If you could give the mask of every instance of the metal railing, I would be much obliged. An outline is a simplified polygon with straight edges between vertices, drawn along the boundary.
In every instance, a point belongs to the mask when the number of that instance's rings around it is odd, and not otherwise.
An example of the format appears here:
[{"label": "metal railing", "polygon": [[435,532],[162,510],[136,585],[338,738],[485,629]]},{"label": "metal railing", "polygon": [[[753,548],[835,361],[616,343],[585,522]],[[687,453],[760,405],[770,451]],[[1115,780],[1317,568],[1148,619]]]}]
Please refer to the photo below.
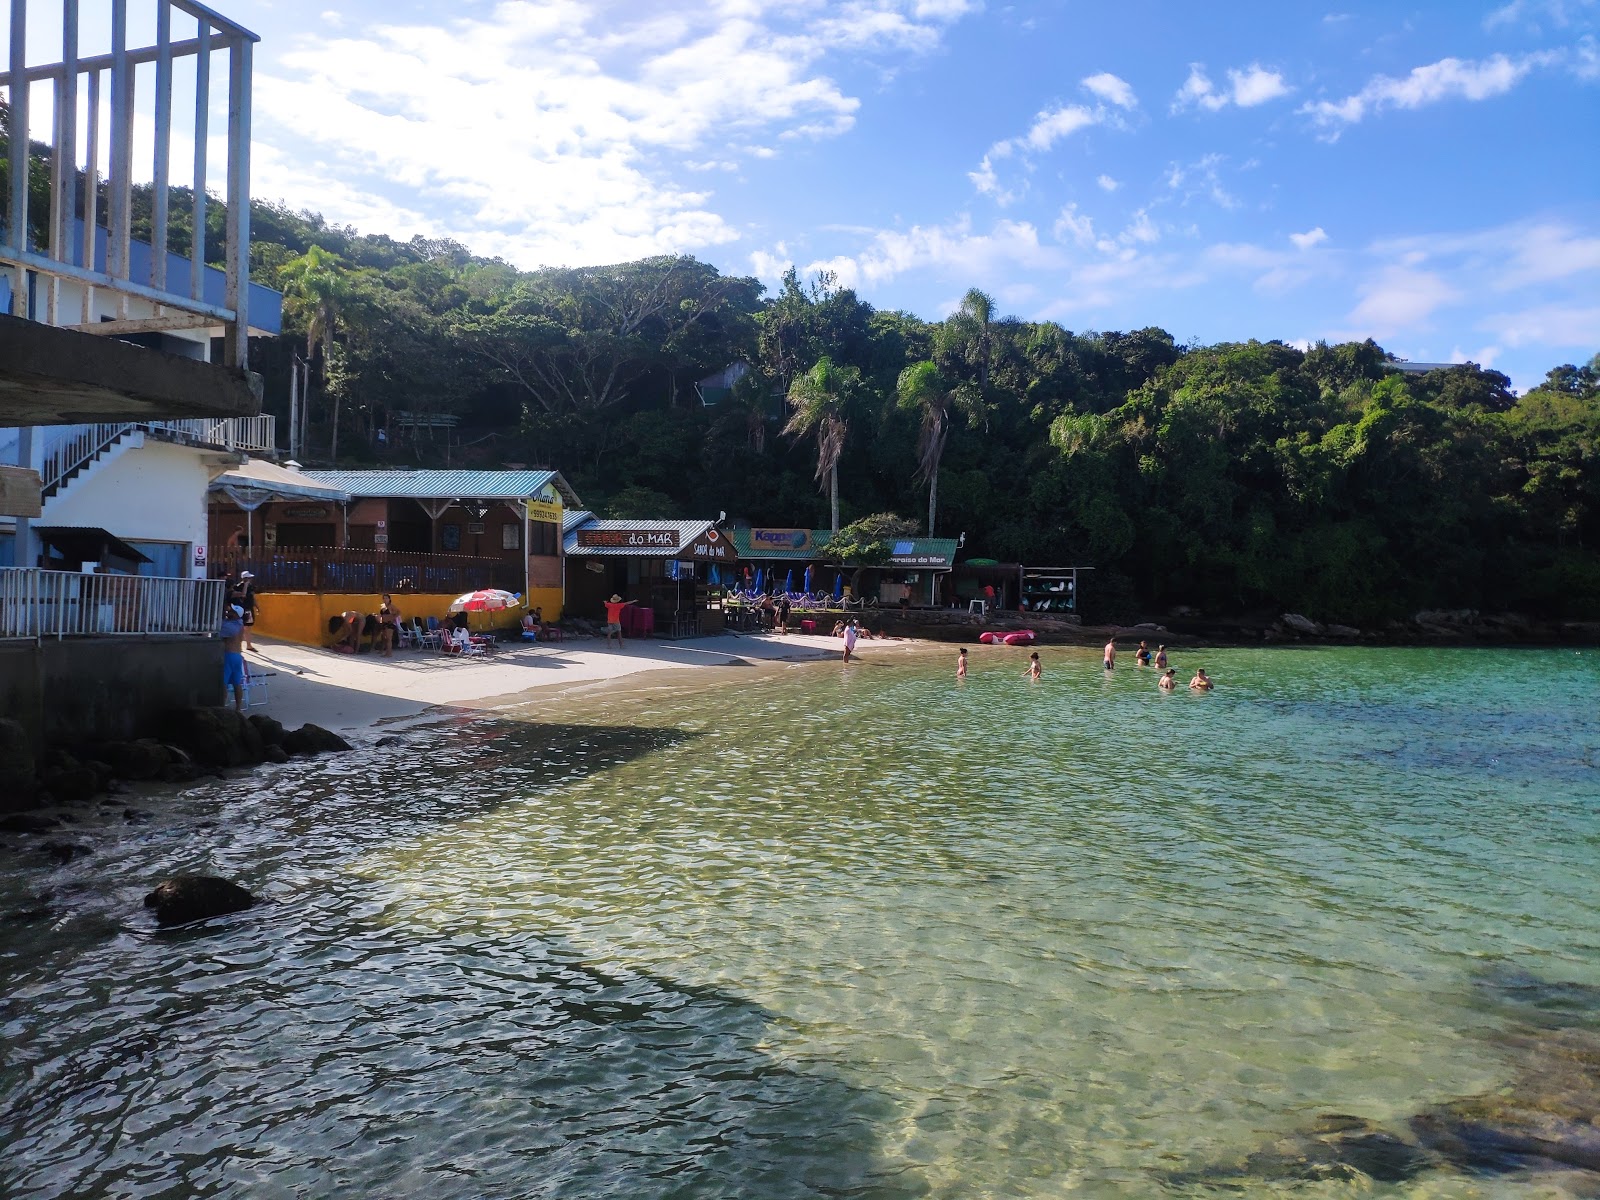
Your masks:
[{"label": "metal railing", "polygon": [[211,570],[215,573],[253,572],[257,592],[301,591],[363,594],[460,593],[486,587],[521,592],[525,584],[525,567],[521,561],[455,555],[325,547],[244,550],[231,546],[210,547]]},{"label": "metal railing", "polygon": [[[40,275],[47,324],[60,325],[61,283],[82,285],[81,324],[102,333],[145,332],[223,323],[228,365],[246,368],[248,352],[249,191],[253,47],[257,36],[193,0],[155,0],[156,44],[129,48],[127,0],[111,2],[110,54],[80,55],[79,0],[61,0],[60,38],[29,36],[27,0],[10,0],[9,69],[0,71],[0,85],[9,89],[11,161],[8,219],[0,233],[0,263],[10,264],[12,314],[30,319],[28,273]],[[206,295],[206,217],[212,52],[226,52],[226,270],[221,304]],[[187,278],[169,279],[168,237],[175,61],[193,57],[193,118],[180,124],[179,136],[193,144],[191,242]],[[137,67],[153,63],[153,153],[149,262],[134,279],[132,230]],[[31,244],[29,173],[14,165],[29,158],[30,126],[30,84],[49,84],[51,93],[48,229],[41,249]],[[93,292],[104,288],[116,298],[115,322],[99,326]],[[107,180],[103,265],[97,248],[102,144]],[[29,45],[61,45],[59,62],[30,62]],[[192,20],[193,38],[173,40],[173,12]],[[130,298],[154,304],[154,315],[130,320]],[[86,116],[84,161],[78,155],[80,96]],[[79,175],[87,182],[79,204]]]},{"label": "metal railing", "polygon": [[275,452],[275,417],[265,415],[255,417],[100,423],[69,427],[46,446],[40,469],[42,489],[49,495],[58,489],[62,481],[107,449],[118,439],[135,430],[150,432],[170,440],[178,440],[216,448],[260,454]]},{"label": "metal railing", "polygon": [[224,581],[65,572],[25,568],[0,568],[0,639],[28,639],[120,635],[202,636],[215,634],[226,598]]}]

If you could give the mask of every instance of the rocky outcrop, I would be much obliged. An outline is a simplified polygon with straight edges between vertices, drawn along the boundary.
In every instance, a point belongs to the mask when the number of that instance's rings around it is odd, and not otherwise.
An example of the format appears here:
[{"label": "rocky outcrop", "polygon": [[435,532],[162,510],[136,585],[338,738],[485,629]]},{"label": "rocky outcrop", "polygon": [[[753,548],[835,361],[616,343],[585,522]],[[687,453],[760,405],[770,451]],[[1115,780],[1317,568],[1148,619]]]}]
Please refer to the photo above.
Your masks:
[{"label": "rocky outcrop", "polygon": [[284,726],[272,717],[262,714],[252,714],[247,718],[249,722],[255,729],[264,745],[268,747],[277,747],[282,746],[286,732]]},{"label": "rocky outcrop", "polygon": [[182,875],[162,881],[143,899],[145,907],[154,910],[158,924],[164,927],[180,925],[249,909],[256,903],[256,898],[243,888],[219,877],[202,875]]},{"label": "rocky outcrop", "polygon": [[1302,636],[1312,637],[1320,635],[1323,631],[1323,626],[1299,613],[1285,613],[1280,616],[1278,623],[1283,629],[1295,634]]},{"label": "rocky outcrop", "polygon": [[307,756],[332,752],[347,751],[353,748],[344,738],[319,726],[308,723],[284,735],[282,748],[290,755]]}]

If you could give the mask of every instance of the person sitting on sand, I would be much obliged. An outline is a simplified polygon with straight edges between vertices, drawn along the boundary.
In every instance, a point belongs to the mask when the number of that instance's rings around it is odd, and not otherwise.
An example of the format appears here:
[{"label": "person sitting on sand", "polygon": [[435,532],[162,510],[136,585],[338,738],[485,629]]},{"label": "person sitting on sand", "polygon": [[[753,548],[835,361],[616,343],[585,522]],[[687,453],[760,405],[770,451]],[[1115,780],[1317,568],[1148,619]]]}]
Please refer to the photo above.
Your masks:
[{"label": "person sitting on sand", "polygon": [[1143,666],[1150,666],[1152,656],[1146,641],[1141,640],[1138,648],[1135,654],[1135,659],[1136,665]]},{"label": "person sitting on sand", "polygon": [[1214,683],[1207,675],[1204,668],[1197,668],[1197,673],[1188,685],[1190,689],[1200,691],[1211,691],[1214,687]]},{"label": "person sitting on sand", "polygon": [[837,637],[842,637],[846,627],[846,622],[842,619],[836,621],[832,631],[832,636]]},{"label": "person sitting on sand", "polygon": [[361,614],[353,610],[346,610],[339,614],[328,618],[327,628],[331,639],[328,648],[340,653],[355,654],[358,648],[361,626]]},{"label": "person sitting on sand", "polygon": [[1042,676],[1042,665],[1038,652],[1034,652],[1030,654],[1030,661],[1028,670],[1026,674],[1032,681],[1039,681]]},{"label": "person sitting on sand", "polygon": [[1168,668],[1159,680],[1159,687],[1163,690],[1170,692],[1175,691],[1175,677],[1176,673],[1175,669]]},{"label": "person sitting on sand", "polygon": [[609,645],[610,639],[614,636],[617,640],[619,650],[625,647],[622,634],[622,616],[625,609],[635,603],[634,601],[624,601],[619,594],[614,593],[604,604],[606,615],[606,622],[602,631],[605,637],[605,644]]},{"label": "person sitting on sand", "polygon": [[1159,645],[1155,658],[1155,664],[1158,669],[1165,670],[1169,664],[1165,646]]}]

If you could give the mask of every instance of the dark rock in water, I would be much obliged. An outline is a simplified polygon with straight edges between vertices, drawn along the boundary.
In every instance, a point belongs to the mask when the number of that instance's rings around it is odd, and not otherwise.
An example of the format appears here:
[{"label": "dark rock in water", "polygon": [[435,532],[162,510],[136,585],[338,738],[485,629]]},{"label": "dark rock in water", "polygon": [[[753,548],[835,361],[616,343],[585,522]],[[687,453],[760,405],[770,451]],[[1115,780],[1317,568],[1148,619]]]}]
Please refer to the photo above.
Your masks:
[{"label": "dark rock in water", "polygon": [[1488,1001],[1514,1008],[1519,1019],[1541,1026],[1557,1026],[1600,1019],[1600,986],[1575,982],[1551,981],[1524,971],[1501,967],[1484,973],[1476,981],[1480,992]]},{"label": "dark rock in water", "polygon": [[32,806],[35,798],[35,777],[36,763],[31,743],[23,726],[16,719],[0,719],[0,811],[19,811]]},{"label": "dark rock in water", "polygon": [[253,714],[248,717],[249,723],[255,728],[264,746],[270,747],[282,745],[286,733],[284,726],[272,717],[262,714]]},{"label": "dark rock in water", "polygon": [[129,807],[123,811],[123,820],[131,824],[144,824],[153,819],[153,814],[145,810]]},{"label": "dark rock in water", "polygon": [[1527,1110],[1505,1110],[1491,1097],[1454,1102],[1418,1114],[1409,1121],[1412,1131],[1424,1145],[1461,1171],[1483,1174],[1506,1174],[1532,1169],[1563,1167],[1600,1172],[1600,1130],[1587,1120],[1575,1120]]},{"label": "dark rock in water", "polygon": [[59,766],[47,768],[39,774],[39,783],[57,804],[71,805],[86,803],[102,792],[102,781],[100,775],[90,767],[80,764],[71,766]]},{"label": "dark rock in water", "polygon": [[281,745],[269,744],[263,750],[263,762],[282,764],[290,761],[290,756]]},{"label": "dark rock in water", "polygon": [[56,841],[49,841],[42,844],[40,849],[46,856],[61,864],[69,863],[77,858],[86,856],[92,853],[89,847],[76,843]]},{"label": "dark rock in water", "polygon": [[135,781],[150,781],[159,779],[172,760],[166,748],[154,741],[141,740],[109,743],[99,748],[99,757],[108,764],[117,778]]},{"label": "dark rock in water", "polygon": [[185,751],[198,764],[212,768],[241,766],[260,762],[264,745],[261,734],[242,714],[230,708],[190,708],[170,713],[165,723],[166,738]]},{"label": "dark rock in water", "polygon": [[1248,1156],[1240,1163],[1211,1165],[1195,1171],[1167,1177],[1174,1184],[1234,1185],[1246,1179],[1281,1183],[1370,1180],[1381,1183],[1401,1183],[1438,1164],[1434,1155],[1427,1149],[1384,1130],[1363,1118],[1341,1114],[1326,1114],[1318,1118],[1310,1130],[1294,1134]]},{"label": "dark rock in water", "polygon": [[283,743],[283,747],[290,755],[308,755],[351,750],[352,746],[342,737],[317,725],[308,723],[286,734]]},{"label": "dark rock in water", "polygon": [[155,910],[158,923],[162,926],[178,925],[249,909],[257,902],[248,891],[229,881],[214,876],[184,875],[162,881],[144,898],[145,907]]},{"label": "dark rock in water", "polygon": [[376,740],[375,746],[380,748],[393,747],[399,746],[403,744],[403,739],[397,735],[387,735]]}]

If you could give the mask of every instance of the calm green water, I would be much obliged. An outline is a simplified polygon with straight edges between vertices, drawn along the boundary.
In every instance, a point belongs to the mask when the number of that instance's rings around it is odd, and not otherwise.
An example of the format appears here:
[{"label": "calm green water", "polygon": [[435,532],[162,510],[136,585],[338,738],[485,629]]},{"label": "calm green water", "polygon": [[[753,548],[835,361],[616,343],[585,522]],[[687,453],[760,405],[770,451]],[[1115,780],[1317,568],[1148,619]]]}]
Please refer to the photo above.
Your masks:
[{"label": "calm green water", "polygon": [[[1023,680],[1025,652],[974,647],[971,680],[955,684],[952,653],[867,649],[864,664],[739,668],[532,704],[519,718],[449,718],[410,736],[404,752],[368,750],[152,802],[153,823],[78,830],[97,854],[61,869],[14,850],[1,859],[0,913],[38,910],[0,924],[0,1196],[1121,1197],[1195,1194],[1172,1175],[1243,1155],[1329,1110],[1398,1125],[1424,1105],[1497,1087],[1513,1068],[1494,1035],[1516,1019],[1482,983],[1509,972],[1600,985],[1600,653],[1563,651],[1213,651],[1174,659],[1183,677],[1204,664],[1220,682],[1212,696],[1160,695],[1150,670],[1102,675],[1094,652],[1046,649],[1043,682]],[[180,868],[234,876],[275,903],[202,930],[156,935],[138,907],[151,881]],[[1561,1196],[1548,1182],[1433,1174],[1396,1186],[1239,1184],[1242,1195]]]}]

